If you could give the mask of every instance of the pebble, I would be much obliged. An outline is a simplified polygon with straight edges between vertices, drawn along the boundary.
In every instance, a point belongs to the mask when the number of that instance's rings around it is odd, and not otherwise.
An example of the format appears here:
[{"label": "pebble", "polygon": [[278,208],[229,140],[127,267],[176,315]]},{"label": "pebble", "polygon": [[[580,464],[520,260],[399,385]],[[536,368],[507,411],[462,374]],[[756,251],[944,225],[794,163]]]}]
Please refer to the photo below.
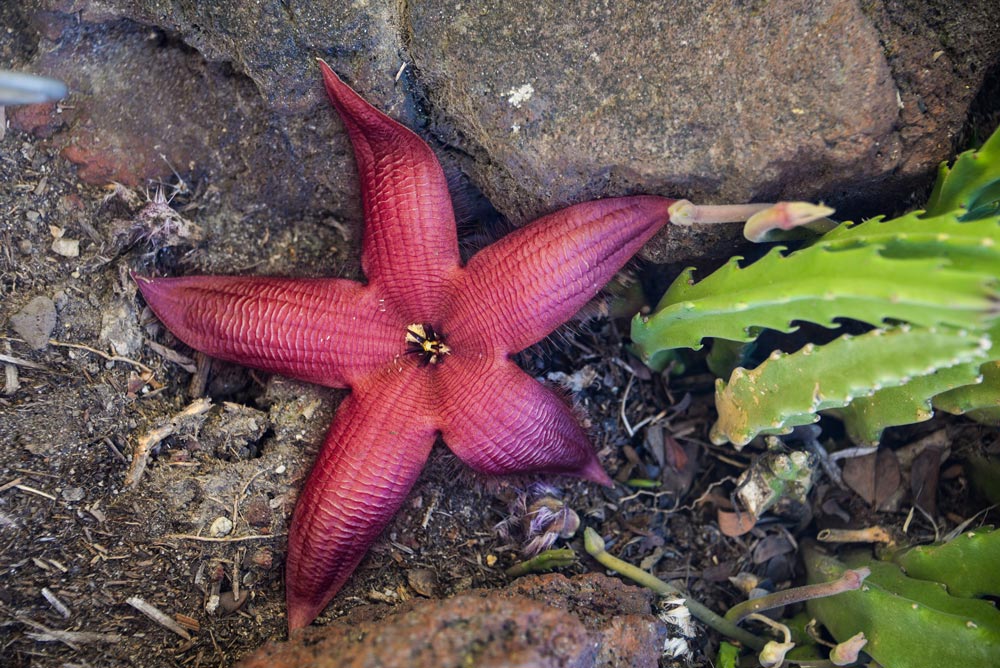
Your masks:
[{"label": "pebble", "polygon": [[216,538],[228,535],[233,530],[233,522],[228,518],[224,516],[219,516],[211,524],[209,532],[211,536]]},{"label": "pebble", "polygon": [[52,251],[59,255],[66,257],[79,257],[79,240],[60,237],[53,240],[51,247]]},{"label": "pebble", "polygon": [[79,487],[73,487],[71,488],[64,488],[60,494],[64,500],[72,502],[77,502],[82,500],[85,496],[85,492],[83,488]]},{"label": "pebble", "polygon": [[10,318],[10,327],[30,346],[37,351],[46,347],[56,324],[56,310],[54,302],[46,296],[37,296]]}]

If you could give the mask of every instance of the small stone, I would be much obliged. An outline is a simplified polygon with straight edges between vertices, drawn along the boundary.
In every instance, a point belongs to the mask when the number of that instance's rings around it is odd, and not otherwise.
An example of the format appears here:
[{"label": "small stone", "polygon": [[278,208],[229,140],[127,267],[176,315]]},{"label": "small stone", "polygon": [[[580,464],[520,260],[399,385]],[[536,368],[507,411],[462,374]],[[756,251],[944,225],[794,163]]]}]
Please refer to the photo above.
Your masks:
[{"label": "small stone", "polygon": [[21,239],[18,243],[18,249],[22,254],[27,255],[31,254],[33,250],[33,246],[32,242],[28,239]]},{"label": "small stone", "polygon": [[270,526],[273,518],[273,512],[268,505],[268,500],[262,497],[255,497],[249,501],[243,511],[243,515],[250,526],[260,529]]},{"label": "small stone", "polygon": [[143,337],[138,317],[130,301],[117,297],[114,303],[106,305],[102,316],[101,330],[99,336],[99,343],[110,348],[120,355],[127,356],[135,355],[142,347]]},{"label": "small stone", "polygon": [[434,573],[431,569],[419,568],[407,570],[407,581],[409,586],[419,595],[430,598],[434,597],[437,589],[437,581]]},{"label": "small stone", "polygon": [[32,210],[28,210],[25,215],[27,219],[31,222],[36,222],[40,219],[41,215],[38,211]]},{"label": "small stone", "polygon": [[61,237],[53,240],[51,247],[53,252],[64,257],[79,257],[79,240],[71,239]]},{"label": "small stone", "polygon": [[54,302],[50,298],[43,296],[38,296],[33,299],[24,307],[10,318],[10,327],[30,346],[37,351],[46,347],[56,323],[56,311]]},{"label": "small stone", "polygon": [[213,538],[223,537],[229,534],[233,528],[233,523],[228,517],[220,516],[213,521],[210,527],[209,533]]},{"label": "small stone", "polygon": [[262,570],[269,570],[273,567],[274,555],[273,550],[269,547],[263,546],[265,547],[260,547],[254,551],[251,557],[251,564],[255,567]]},{"label": "small stone", "polygon": [[219,597],[219,610],[221,614],[230,614],[240,609],[248,599],[248,591],[245,589],[240,592],[238,599],[232,591],[222,593]]},{"label": "small stone", "polygon": [[82,500],[85,496],[85,492],[83,488],[79,487],[73,487],[71,488],[64,488],[60,494],[64,500],[72,502],[77,502]]}]

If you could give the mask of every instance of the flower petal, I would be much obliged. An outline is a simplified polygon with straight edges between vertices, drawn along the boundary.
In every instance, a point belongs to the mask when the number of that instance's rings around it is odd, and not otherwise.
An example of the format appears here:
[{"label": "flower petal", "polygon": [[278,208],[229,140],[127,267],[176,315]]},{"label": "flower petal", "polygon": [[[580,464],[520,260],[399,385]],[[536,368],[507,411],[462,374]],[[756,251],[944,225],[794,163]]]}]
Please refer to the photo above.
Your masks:
[{"label": "flower petal", "polygon": [[447,280],[458,267],[460,262],[454,215],[445,176],[433,152],[417,135],[370,105],[340,79],[324,61],[319,62],[328,95],[343,121],[352,142],[360,178],[366,221],[363,240],[362,260],[364,273],[370,282],[379,284],[392,304],[411,322],[427,322],[437,313],[446,291]]},{"label": "flower petal", "polygon": [[487,336],[492,339],[502,352],[517,352],[539,341],[579,311],[669,219],[668,208],[674,200],[653,196],[637,196],[598,200],[572,206],[534,221],[482,250],[469,261],[450,302],[452,311],[441,326],[453,348],[481,349]]},{"label": "flower petal", "polygon": [[286,595],[289,631],[306,626],[319,614],[345,583],[374,541],[398,510],[417,478],[428,456],[437,434],[426,405],[426,395],[414,391],[422,371],[415,365],[407,365],[390,380],[385,376],[349,396],[340,406],[309,478],[296,506],[289,537],[286,570]]},{"label": "flower petal", "polygon": [[438,379],[440,427],[444,441],[454,453],[473,469],[490,474],[529,473],[559,473],[577,476],[610,486],[611,481],[603,470],[585,432],[567,404],[552,391],[544,387],[506,359],[455,355],[443,361]]},{"label": "flower petal", "polygon": [[331,387],[347,387],[358,378],[383,365],[405,350],[403,334],[405,324],[395,323],[380,308],[374,291],[353,281],[338,279],[291,279],[259,277],[198,276],[152,279],[134,276],[147,303],[168,329],[188,345],[213,357]]}]

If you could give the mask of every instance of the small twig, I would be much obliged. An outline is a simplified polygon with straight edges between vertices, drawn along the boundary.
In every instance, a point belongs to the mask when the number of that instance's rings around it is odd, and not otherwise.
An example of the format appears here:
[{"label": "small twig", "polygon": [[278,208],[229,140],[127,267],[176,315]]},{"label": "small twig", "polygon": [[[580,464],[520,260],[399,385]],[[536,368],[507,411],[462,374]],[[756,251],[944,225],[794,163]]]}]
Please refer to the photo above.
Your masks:
[{"label": "small twig", "polygon": [[26,635],[34,640],[41,642],[61,642],[76,651],[81,651],[77,643],[102,642],[114,643],[121,642],[120,634],[88,632],[68,631],[50,628],[40,623],[25,617],[18,616],[14,618],[19,622],[34,629],[40,633],[27,633]]},{"label": "small twig", "polygon": [[606,551],[604,541],[596,531],[587,526],[584,532],[585,550],[604,566],[664,596],[678,596],[685,599],[685,603],[693,616],[726,637],[732,638],[757,651],[761,651],[766,643],[763,639],[743,629],[715,613],[706,606],[693,599],[685,592],[626,562],[615,557]]},{"label": "small twig", "polygon": [[849,448],[830,453],[829,458],[833,461],[838,461],[842,459],[846,459],[864,456],[876,453],[878,449],[878,446],[872,446],[870,447],[861,447]]},{"label": "small twig", "polygon": [[831,596],[848,591],[859,589],[865,579],[870,573],[870,569],[865,568],[847,570],[836,580],[829,582],[791,588],[742,602],[732,607],[725,615],[725,619],[735,624],[752,615],[768,610],[804,601]]},{"label": "small twig", "polygon": [[60,342],[54,339],[50,339],[49,344],[54,346],[78,349],[98,355],[108,361],[115,362],[123,362],[132,365],[146,373],[153,374],[154,372],[151,368],[136,360],[116,355],[111,355],[100,350],[81,344],[65,342]]},{"label": "small twig", "polygon": [[125,601],[130,605],[137,610],[145,615],[153,621],[172,631],[186,640],[190,641],[191,637],[189,633],[169,616],[139,597],[130,597]]},{"label": "small twig", "polygon": [[629,377],[628,381],[624,390],[620,404],[620,416],[627,434],[630,437],[634,436],[635,432],[630,424],[626,414],[626,407],[629,393],[635,378],[634,372]]},{"label": "small twig", "polygon": [[138,483],[145,469],[152,449],[164,439],[173,434],[180,426],[183,419],[200,415],[208,411],[211,407],[211,400],[207,398],[202,398],[194,401],[173,417],[165,424],[156,428],[140,437],[133,454],[132,462],[125,477],[125,486],[132,487]]},{"label": "small twig", "polygon": [[164,538],[190,540],[206,542],[237,542],[253,540],[268,539],[283,536],[286,534],[274,534],[260,535],[260,534],[237,537],[212,537],[187,534],[167,534]]},{"label": "small twig", "polygon": [[879,543],[890,544],[894,542],[892,537],[882,526],[875,526],[861,529],[823,529],[817,535],[817,540],[828,543]]},{"label": "small twig", "polygon": [[22,478],[18,477],[0,486],[0,493],[16,487],[21,484]]},{"label": "small twig", "polygon": [[65,619],[69,619],[72,615],[68,607],[47,587],[43,587],[41,591],[43,596]]},{"label": "small twig", "polygon": [[20,484],[13,485],[15,488],[26,492],[35,494],[41,496],[50,500],[55,501],[56,497],[52,495],[42,491],[29,486]]},{"label": "small twig", "polygon": [[33,362],[9,355],[0,354],[0,363],[9,364],[26,367],[27,368],[54,373],[54,371],[45,366]]}]

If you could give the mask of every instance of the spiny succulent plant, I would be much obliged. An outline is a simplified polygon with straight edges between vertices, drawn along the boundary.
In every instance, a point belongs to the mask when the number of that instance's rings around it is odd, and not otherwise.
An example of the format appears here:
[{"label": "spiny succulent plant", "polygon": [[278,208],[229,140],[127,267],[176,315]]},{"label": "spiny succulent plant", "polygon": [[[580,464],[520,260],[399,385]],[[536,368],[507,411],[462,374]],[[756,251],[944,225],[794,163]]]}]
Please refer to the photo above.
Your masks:
[{"label": "spiny succulent plant", "polygon": [[814,545],[806,544],[803,554],[810,582],[824,582],[839,576],[849,568],[867,567],[872,571],[860,589],[832,598],[808,600],[807,611],[825,626],[839,643],[861,632],[867,640],[864,651],[881,665],[926,668],[951,665],[984,668],[1000,665],[1000,613],[992,602],[975,597],[979,595],[995,596],[1000,592],[996,575],[996,562],[1000,533],[992,529],[966,533],[946,543],[906,549],[892,556],[893,562],[872,559],[870,555],[859,553],[840,559],[824,554]]},{"label": "spiny succulent plant", "polygon": [[[712,431],[712,441],[743,446],[759,434],[781,434],[819,419],[819,411],[828,411],[842,419],[853,441],[877,444],[884,428],[930,419],[935,409],[1000,424],[1000,129],[979,150],[962,153],[951,166],[943,164],[925,209],[888,220],[880,216],[857,224],[846,222],[835,226],[796,251],[778,245],[756,262],[743,266],[739,256],[697,283],[689,268],[670,287],[651,316],[634,318],[631,335],[638,351],[653,366],[676,348],[700,349],[707,339],[717,348],[709,367],[729,380],[717,380],[716,397],[719,419]],[[742,368],[749,345],[769,330],[790,333],[806,322],[833,329],[842,328],[845,322],[864,323],[872,329],[860,335],[845,333],[826,343],[809,343],[795,352],[774,351],[753,369]],[[752,230],[753,239],[763,238],[770,229],[757,226]],[[725,358],[736,362],[735,368],[723,368]]]}]

